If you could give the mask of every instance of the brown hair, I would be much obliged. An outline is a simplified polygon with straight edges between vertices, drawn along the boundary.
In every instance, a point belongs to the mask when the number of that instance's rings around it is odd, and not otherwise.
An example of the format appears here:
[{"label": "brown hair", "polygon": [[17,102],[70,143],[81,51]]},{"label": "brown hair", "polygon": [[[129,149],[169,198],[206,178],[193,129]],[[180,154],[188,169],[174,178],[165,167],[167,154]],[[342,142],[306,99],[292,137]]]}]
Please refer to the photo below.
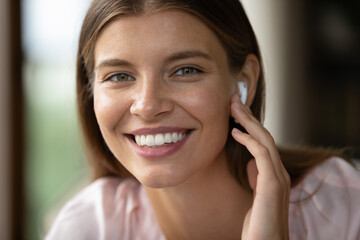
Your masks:
[{"label": "brown hair", "polygon": [[[94,0],[91,5],[84,20],[80,35],[77,59],[77,97],[80,119],[88,154],[88,158],[92,167],[94,178],[110,175],[123,176],[131,176],[113,155],[107,146],[102,136],[94,113],[92,89],[94,62],[94,50],[97,39],[105,25],[114,19],[127,15],[147,14],[170,9],[176,9],[184,11],[195,16],[205,23],[216,35],[223,45],[227,53],[230,69],[241,69],[247,55],[251,53],[257,56],[261,63],[261,56],[254,32],[243,8],[238,0],[134,0]],[[307,170],[333,154],[331,151],[313,151],[301,149],[283,150],[279,149],[284,164],[290,175],[293,183],[297,182]],[[246,166],[251,157],[246,148],[235,141],[229,132],[227,142],[225,147],[230,171],[240,184],[249,189],[246,171]],[[251,109],[255,117],[261,122],[263,121],[264,103],[264,80],[262,66],[254,100]],[[229,131],[234,127],[233,121],[229,119]]]}]

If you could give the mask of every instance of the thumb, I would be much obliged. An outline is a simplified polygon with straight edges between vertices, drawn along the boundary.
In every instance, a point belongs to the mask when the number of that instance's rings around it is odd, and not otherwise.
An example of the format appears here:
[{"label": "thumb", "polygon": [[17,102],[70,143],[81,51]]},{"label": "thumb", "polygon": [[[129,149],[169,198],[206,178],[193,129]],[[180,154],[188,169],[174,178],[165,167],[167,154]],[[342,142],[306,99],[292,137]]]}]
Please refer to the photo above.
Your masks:
[{"label": "thumb", "polygon": [[255,191],[257,182],[258,170],[256,164],[255,159],[251,159],[247,165],[247,171],[248,179],[250,186],[253,191]]}]

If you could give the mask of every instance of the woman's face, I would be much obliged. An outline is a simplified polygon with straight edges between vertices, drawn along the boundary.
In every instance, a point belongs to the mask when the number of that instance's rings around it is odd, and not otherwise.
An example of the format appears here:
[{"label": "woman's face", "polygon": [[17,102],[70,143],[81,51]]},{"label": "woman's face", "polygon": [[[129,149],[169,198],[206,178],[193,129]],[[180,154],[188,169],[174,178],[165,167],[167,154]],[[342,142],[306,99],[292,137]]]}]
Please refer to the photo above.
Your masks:
[{"label": "woman's face", "polygon": [[109,148],[119,161],[141,182],[149,187],[166,187],[175,186],[197,176],[209,174],[221,163],[225,161],[224,147],[227,139],[229,114],[229,100],[234,91],[234,80],[228,68],[226,52],[212,31],[195,17],[180,11],[164,11],[142,16],[129,16],[116,19],[107,25],[96,42],[95,57],[94,109],[101,132]]}]

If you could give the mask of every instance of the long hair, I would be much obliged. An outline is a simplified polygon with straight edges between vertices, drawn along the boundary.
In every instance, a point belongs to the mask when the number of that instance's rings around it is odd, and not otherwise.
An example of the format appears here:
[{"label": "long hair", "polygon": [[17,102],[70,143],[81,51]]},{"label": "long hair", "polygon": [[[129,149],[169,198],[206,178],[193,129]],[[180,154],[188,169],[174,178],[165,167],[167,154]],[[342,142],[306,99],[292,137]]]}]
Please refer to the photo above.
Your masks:
[{"label": "long hair", "polygon": [[[92,88],[94,77],[94,50],[96,42],[102,30],[107,24],[115,19],[131,15],[142,15],[172,9],[184,11],[196,17],[210,28],[221,42],[226,51],[230,70],[237,70],[241,69],[248,54],[255,54],[261,63],[261,55],[255,34],[243,8],[239,0],[118,0],[94,0],[91,5],[84,20],[80,35],[77,57],[77,101],[79,114],[89,162],[92,168],[94,178],[111,175],[126,177],[131,175],[114,156],[106,145],[99,128],[94,112]],[[289,172],[294,183],[310,168],[332,154],[328,151],[290,150],[280,150],[283,163]],[[247,164],[252,157],[245,147],[235,141],[230,134],[231,129],[235,127],[233,121],[229,119],[229,130],[228,137],[225,147],[229,169],[232,174],[241,185],[249,189],[246,170]],[[255,117],[261,122],[263,122],[265,84],[262,65],[255,96],[251,109]],[[302,161],[297,161],[303,157],[307,158]]]}]

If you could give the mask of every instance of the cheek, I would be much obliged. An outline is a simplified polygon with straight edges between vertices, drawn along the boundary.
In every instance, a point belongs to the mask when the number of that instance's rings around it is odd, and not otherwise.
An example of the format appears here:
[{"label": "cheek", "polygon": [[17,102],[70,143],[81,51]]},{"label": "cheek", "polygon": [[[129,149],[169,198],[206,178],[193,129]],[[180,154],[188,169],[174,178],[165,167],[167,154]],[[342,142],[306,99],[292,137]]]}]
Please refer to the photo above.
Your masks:
[{"label": "cheek", "polygon": [[206,120],[205,124],[208,123],[216,123],[220,121],[223,122],[226,118],[226,122],[228,121],[230,106],[230,97],[225,87],[223,86],[211,86],[211,87],[200,89],[197,93],[192,95],[193,96],[193,106],[195,106],[195,111],[204,122]]},{"label": "cheek", "polygon": [[230,93],[228,93],[228,89],[226,86],[218,85],[208,85],[197,88],[194,88],[185,95],[187,97],[183,96],[182,101],[183,106],[188,106],[187,111],[201,124],[201,128],[205,131],[207,137],[211,137],[216,136],[222,139],[226,139],[227,135],[228,125],[230,113]]},{"label": "cheek", "polygon": [[[223,95],[217,95],[215,91],[214,93],[209,92],[209,94],[206,99],[207,99],[206,104],[203,108],[203,119],[202,123],[206,134],[204,135],[209,142],[213,142],[213,144],[217,145],[222,148],[226,141],[228,133],[229,113],[229,100]],[[207,139],[213,139],[210,141]]]},{"label": "cheek", "polygon": [[121,99],[118,95],[117,97],[110,93],[105,93],[100,90],[94,90],[94,109],[97,120],[100,128],[104,135],[104,132],[113,130],[116,126],[125,112],[125,104],[119,99]]}]

